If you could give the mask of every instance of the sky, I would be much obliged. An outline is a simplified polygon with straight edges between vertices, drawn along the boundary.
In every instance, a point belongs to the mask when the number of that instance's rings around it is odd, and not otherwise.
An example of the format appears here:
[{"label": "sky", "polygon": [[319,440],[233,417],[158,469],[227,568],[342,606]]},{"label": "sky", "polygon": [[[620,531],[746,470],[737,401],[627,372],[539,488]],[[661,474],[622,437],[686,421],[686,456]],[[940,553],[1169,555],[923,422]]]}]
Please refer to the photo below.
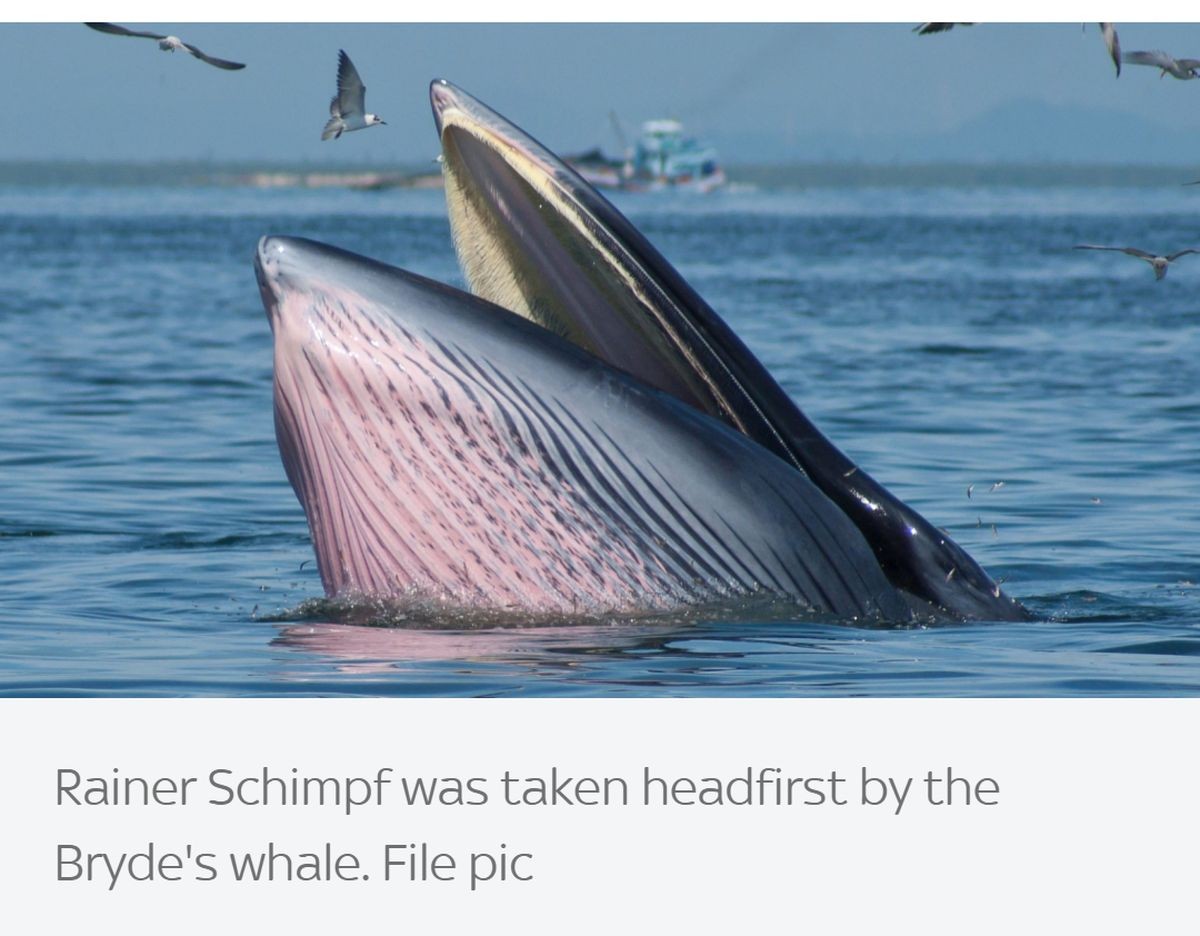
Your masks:
[{"label": "sky", "polygon": [[[1200,164],[1194,141],[1200,128],[1200,81],[1159,80],[1154,69],[1127,65],[1117,80],[1095,24],[980,25],[920,38],[905,24],[630,25],[610,24],[123,24],[177,34],[211,54],[248,63],[245,71],[222,72],[181,53],[163,53],[149,40],[110,36],[73,24],[0,24],[0,78],[9,95],[9,131],[0,136],[0,160],[196,160],[420,165],[439,152],[426,94],[429,81],[440,76],[457,83],[559,152],[619,147],[609,114],[615,112],[629,137],[643,119],[680,117],[690,131],[716,144],[728,163],[846,160],[881,162],[1028,160]],[[320,142],[334,87],[338,48],[349,52],[367,85],[367,103],[388,125]],[[1200,24],[1118,26],[1124,49],[1165,49],[1175,55],[1200,57]]]}]

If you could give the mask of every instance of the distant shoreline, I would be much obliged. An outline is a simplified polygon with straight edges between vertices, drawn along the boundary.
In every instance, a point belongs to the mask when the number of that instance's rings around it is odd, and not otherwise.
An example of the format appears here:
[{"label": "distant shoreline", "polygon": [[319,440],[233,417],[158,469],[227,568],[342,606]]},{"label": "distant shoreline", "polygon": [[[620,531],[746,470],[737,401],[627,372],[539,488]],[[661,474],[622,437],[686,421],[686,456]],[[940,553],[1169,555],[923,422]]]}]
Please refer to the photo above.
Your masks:
[{"label": "distant shoreline", "polygon": [[[1200,171],[1183,165],[1121,165],[1050,163],[965,163],[875,164],[856,162],[815,162],[786,165],[735,165],[727,168],[730,183],[777,189],[893,187],[933,188],[1010,187],[1148,187],[1179,186],[1200,176]],[[401,187],[428,188],[440,185],[437,169],[429,165],[367,165],[253,162],[149,162],[25,161],[0,161],[0,186],[53,187],[79,185],[106,187],[286,187],[305,188],[342,187],[368,190]]]}]

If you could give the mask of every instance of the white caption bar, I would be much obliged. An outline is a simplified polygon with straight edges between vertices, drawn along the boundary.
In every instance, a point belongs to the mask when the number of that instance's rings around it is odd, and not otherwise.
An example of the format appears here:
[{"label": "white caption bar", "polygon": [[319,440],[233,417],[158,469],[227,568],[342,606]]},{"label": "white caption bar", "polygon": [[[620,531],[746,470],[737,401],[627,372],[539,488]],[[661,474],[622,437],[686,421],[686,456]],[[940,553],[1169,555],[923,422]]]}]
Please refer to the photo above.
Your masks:
[{"label": "white caption bar", "polygon": [[749,932],[768,926],[841,932],[1012,933],[1035,921],[1040,932],[1188,932],[1194,925],[1195,844],[1200,837],[1195,732],[1200,700],[434,701],[217,700],[137,701],[9,700],[0,709],[10,740],[2,784],[6,916],[21,932],[174,933],[247,932],[263,924],[290,934],[343,932],[347,927],[430,932]]}]

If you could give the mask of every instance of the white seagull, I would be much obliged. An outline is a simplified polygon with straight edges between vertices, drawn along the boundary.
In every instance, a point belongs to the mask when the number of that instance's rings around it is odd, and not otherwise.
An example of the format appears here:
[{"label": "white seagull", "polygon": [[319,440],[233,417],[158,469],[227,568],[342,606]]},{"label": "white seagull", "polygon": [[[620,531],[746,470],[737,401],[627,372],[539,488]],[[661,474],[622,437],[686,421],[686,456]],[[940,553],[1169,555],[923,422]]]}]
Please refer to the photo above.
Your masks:
[{"label": "white seagull", "polygon": [[331,100],[330,109],[331,116],[322,133],[321,140],[338,139],[342,133],[358,130],[378,124],[386,124],[379,116],[365,112],[365,87],[355,67],[347,54],[339,49],[338,80],[338,94]]},{"label": "white seagull", "polygon": [[85,23],[85,25],[95,30],[114,35],[154,39],[161,50],[173,52],[182,49],[202,61],[219,68],[227,70],[236,70],[244,68],[244,64],[221,59],[207,55],[198,48],[182,41],[178,36],[164,35],[147,31],[137,31],[112,23]]},{"label": "white seagull", "polygon": [[1200,253],[1200,249],[1190,248],[1178,251],[1169,255],[1157,255],[1132,247],[1128,247],[1085,245],[1076,245],[1074,249],[1083,249],[1121,252],[1148,262],[1154,270],[1156,281],[1165,278],[1169,264],[1185,255]]},{"label": "white seagull", "polygon": [[1168,74],[1179,80],[1189,80],[1200,78],[1200,59],[1176,59],[1164,52],[1159,50],[1153,51],[1137,51],[1125,53],[1121,58],[1125,63],[1156,67],[1160,69],[1160,78]]}]

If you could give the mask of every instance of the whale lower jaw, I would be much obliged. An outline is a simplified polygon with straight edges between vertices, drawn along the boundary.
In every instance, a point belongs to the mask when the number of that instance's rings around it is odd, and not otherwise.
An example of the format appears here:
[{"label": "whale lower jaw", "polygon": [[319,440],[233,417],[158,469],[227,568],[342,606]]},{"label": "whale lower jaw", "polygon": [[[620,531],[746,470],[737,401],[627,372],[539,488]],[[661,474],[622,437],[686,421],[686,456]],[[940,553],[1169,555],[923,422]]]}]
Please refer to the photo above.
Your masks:
[{"label": "whale lower jaw", "polygon": [[857,530],[801,474],[727,427],[614,369],[536,326],[476,298],[344,252],[301,240],[269,238],[261,244],[256,266],[275,336],[275,423],[285,469],[307,516],[322,581],[328,594],[434,598],[454,605],[572,613],[659,610],[746,598],[782,597],[804,607],[845,617],[907,619],[910,611],[883,577]]},{"label": "whale lower jaw", "polygon": [[[385,333],[353,294],[311,296],[300,326],[312,329],[308,343],[276,355],[275,404],[276,431],[285,464],[308,517],[321,575],[328,594],[436,599],[452,605],[595,612],[636,608],[667,608],[721,590],[721,582],[686,581],[655,551],[640,554],[630,530],[575,491],[581,479],[563,477],[547,451],[564,447],[562,428],[572,417],[560,403],[533,399],[522,387],[458,350],[456,354],[401,328]],[[344,329],[351,313],[359,321],[349,336]],[[322,335],[339,336],[332,345]]]}]

